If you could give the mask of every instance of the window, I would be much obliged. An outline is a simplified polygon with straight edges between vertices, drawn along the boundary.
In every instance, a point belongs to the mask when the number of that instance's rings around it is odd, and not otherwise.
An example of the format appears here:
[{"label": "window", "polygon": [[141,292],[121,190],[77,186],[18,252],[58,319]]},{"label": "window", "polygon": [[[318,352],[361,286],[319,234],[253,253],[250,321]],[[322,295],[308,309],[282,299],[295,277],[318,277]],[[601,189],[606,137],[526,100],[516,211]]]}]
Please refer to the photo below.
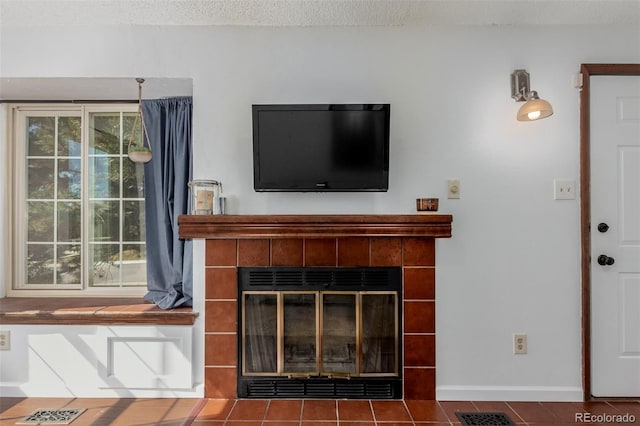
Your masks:
[{"label": "window", "polygon": [[[132,133],[137,105],[113,105],[108,106],[40,107],[13,107],[13,201],[12,276],[13,290],[65,290],[97,294],[140,294],[146,287],[146,264],[143,166],[130,161],[127,156],[127,146]],[[135,129],[133,136],[139,138],[139,129]]]}]

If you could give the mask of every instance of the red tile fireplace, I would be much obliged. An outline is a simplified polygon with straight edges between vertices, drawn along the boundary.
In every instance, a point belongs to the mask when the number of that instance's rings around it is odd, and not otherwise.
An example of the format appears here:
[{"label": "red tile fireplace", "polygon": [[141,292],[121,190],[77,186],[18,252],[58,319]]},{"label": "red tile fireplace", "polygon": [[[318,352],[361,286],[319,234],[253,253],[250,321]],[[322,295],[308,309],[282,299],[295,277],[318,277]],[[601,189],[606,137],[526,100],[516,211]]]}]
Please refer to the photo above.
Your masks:
[{"label": "red tile fireplace", "polygon": [[435,399],[435,238],[450,238],[452,217],[448,215],[426,214],[422,215],[227,215],[217,216],[189,215],[179,217],[180,237],[185,238],[204,238],[206,242],[205,267],[205,398],[237,398],[239,394],[238,384],[242,371],[237,350],[238,336],[242,334],[238,313],[241,306],[238,296],[238,268],[253,267],[328,268],[332,269],[397,267],[401,270],[402,280],[399,340],[402,397],[406,399]]}]

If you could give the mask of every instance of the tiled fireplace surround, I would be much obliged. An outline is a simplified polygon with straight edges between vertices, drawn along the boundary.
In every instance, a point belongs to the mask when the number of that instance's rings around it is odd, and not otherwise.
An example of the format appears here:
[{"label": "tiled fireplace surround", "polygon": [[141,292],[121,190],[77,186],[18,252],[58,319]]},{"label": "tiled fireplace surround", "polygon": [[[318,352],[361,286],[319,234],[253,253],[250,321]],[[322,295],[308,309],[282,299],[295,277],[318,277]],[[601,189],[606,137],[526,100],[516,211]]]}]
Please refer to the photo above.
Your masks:
[{"label": "tiled fireplace surround", "polygon": [[236,398],[237,362],[237,266],[325,266],[329,267],[398,266],[403,269],[403,382],[405,399],[435,400],[435,256],[435,238],[446,238],[451,236],[451,215],[311,215],[293,216],[289,215],[197,216],[180,216],[180,237],[185,238],[204,238],[206,242],[205,267],[205,398]]}]

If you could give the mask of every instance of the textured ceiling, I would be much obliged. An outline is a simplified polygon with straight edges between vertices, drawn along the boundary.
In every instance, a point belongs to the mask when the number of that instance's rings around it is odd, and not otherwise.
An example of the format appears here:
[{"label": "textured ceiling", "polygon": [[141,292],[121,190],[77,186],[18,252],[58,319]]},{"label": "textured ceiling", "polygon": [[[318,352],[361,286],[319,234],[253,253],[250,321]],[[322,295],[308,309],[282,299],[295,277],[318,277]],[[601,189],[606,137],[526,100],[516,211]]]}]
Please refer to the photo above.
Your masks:
[{"label": "textured ceiling", "polygon": [[640,0],[383,0],[0,0],[0,25],[14,26],[71,25],[245,25],[272,26],[393,26],[421,24],[489,25],[552,24],[640,24]]}]

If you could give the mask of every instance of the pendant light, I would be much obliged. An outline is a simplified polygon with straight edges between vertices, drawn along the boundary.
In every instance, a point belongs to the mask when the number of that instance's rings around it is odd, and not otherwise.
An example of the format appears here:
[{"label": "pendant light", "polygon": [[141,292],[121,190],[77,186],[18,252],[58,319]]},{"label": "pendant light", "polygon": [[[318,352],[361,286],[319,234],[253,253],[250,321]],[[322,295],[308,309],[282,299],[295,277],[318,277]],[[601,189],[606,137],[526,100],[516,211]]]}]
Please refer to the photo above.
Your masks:
[{"label": "pendant light", "polygon": [[[128,156],[131,161],[138,163],[146,163],[150,161],[152,157],[151,147],[142,109],[142,84],[146,81],[142,78],[136,78],[138,85],[138,109],[129,140],[128,149]],[[140,139],[139,143],[134,143],[134,139],[138,128],[140,132]]]}]

